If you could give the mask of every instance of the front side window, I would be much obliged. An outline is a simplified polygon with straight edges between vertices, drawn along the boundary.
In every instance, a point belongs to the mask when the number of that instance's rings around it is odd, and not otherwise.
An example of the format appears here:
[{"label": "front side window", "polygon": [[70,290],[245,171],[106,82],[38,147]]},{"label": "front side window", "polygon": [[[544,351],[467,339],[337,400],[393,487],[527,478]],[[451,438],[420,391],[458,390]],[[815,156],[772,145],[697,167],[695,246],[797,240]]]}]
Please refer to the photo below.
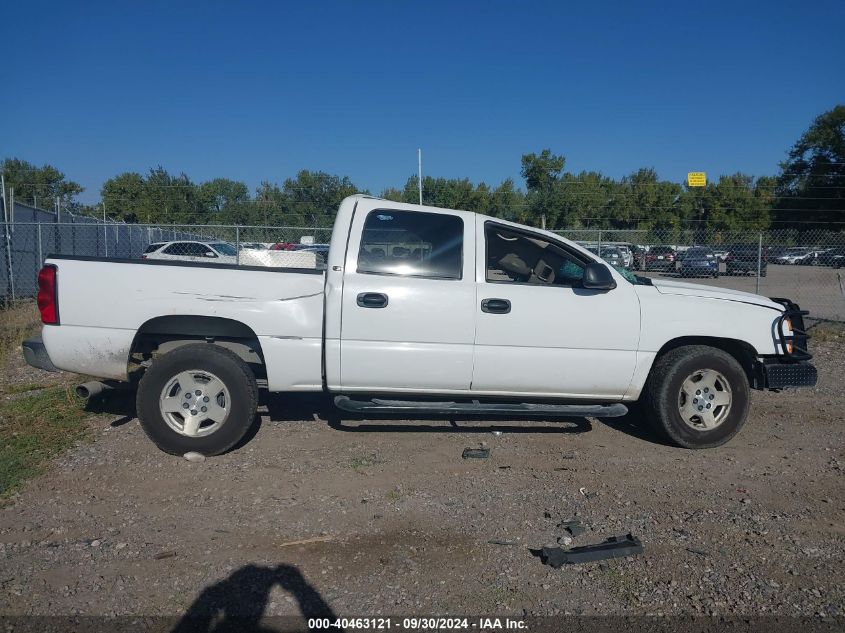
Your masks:
[{"label": "front side window", "polygon": [[402,275],[446,279],[461,279],[462,275],[464,221],[459,216],[410,211],[377,210],[369,213],[365,220],[360,247],[357,268],[358,273]]},{"label": "front side window", "polygon": [[581,285],[584,272],[584,264],[555,243],[550,242],[539,236],[524,233],[488,222],[485,227],[486,251],[486,281],[491,282],[506,282],[577,287]]}]

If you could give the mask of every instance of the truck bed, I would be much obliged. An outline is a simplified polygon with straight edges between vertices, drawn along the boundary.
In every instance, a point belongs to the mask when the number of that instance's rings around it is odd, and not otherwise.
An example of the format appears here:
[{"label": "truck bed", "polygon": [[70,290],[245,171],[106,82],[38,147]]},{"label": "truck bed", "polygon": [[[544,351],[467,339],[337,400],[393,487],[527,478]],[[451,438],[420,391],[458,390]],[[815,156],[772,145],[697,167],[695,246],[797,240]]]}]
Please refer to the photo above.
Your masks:
[{"label": "truck bed", "polygon": [[57,368],[104,378],[126,380],[129,354],[137,332],[153,319],[171,316],[212,317],[237,321],[248,326],[259,340],[268,368],[268,385],[271,390],[320,390],[322,338],[324,271],[316,269],[290,269],[151,260],[109,259],[69,256],[50,256],[46,263],[56,265],[61,326],[44,326],[42,336],[51,359]]}]

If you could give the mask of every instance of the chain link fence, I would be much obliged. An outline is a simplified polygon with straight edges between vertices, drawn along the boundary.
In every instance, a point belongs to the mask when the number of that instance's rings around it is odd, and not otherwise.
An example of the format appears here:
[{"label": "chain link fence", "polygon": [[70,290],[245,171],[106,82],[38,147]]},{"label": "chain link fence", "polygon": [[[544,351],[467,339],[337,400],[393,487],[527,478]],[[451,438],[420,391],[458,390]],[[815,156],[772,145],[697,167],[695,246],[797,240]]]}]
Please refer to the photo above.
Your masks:
[{"label": "chain link fence", "polygon": [[[556,232],[588,248],[607,261],[638,274],[661,279],[677,279],[794,300],[818,319],[845,322],[845,233],[829,231],[719,231],[691,228],[668,231],[603,230],[583,229]],[[53,254],[132,259],[166,260],[294,268],[324,268],[332,228],[293,226],[148,225],[99,222],[92,218],[48,215],[52,222],[17,212],[14,222],[3,223],[0,270],[0,291],[5,303],[36,296],[36,275],[46,256]]]}]

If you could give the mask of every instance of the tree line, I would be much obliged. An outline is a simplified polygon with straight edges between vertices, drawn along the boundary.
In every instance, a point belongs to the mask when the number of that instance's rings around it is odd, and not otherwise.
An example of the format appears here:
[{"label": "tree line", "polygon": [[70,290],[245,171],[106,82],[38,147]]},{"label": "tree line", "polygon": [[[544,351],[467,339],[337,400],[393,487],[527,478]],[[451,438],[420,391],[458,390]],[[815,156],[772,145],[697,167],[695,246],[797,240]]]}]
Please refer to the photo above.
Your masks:
[{"label": "tree line", "polygon": [[[741,173],[720,176],[700,188],[660,179],[654,169],[643,168],[617,180],[595,171],[567,172],[565,157],[546,149],[521,156],[522,188],[510,178],[496,185],[456,178],[423,177],[423,202],[428,205],[468,210],[549,229],[612,229],[671,230],[690,225],[709,230],[762,230],[770,228],[831,228],[830,223],[845,222],[845,105],[840,105],[817,117],[793,146],[777,175],[756,177]],[[39,167],[17,158],[7,158],[1,163],[7,190],[14,188],[16,200],[50,209],[57,199],[64,210],[101,217],[104,209],[108,217],[132,223],[171,224],[222,224],[330,227],[341,199],[354,193],[371,193],[355,185],[348,177],[305,170],[279,184],[264,181],[251,193],[246,183],[221,177],[198,183],[183,172],[175,176],[159,165],[145,174],[129,172],[114,176],[103,184],[98,205],[83,205],[76,198],[84,189],[50,164]],[[412,203],[419,202],[418,181],[414,174],[400,187],[391,187],[379,192],[381,198]]]}]

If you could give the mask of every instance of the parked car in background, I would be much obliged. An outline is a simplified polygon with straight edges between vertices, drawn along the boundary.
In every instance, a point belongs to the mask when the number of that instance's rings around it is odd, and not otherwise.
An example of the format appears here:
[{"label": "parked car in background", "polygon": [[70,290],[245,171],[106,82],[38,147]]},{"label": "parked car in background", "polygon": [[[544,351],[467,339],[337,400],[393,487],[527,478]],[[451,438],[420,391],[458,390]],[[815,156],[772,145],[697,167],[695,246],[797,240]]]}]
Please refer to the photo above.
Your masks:
[{"label": "parked car in background", "polygon": [[631,268],[635,270],[643,270],[645,266],[646,249],[644,247],[637,245],[631,245],[632,257],[632,263]]},{"label": "parked car in background", "polygon": [[729,253],[726,259],[726,275],[734,275],[757,274],[759,263],[760,276],[764,278],[767,274],[768,250],[764,247],[762,253],[759,253],[759,246],[755,244],[747,244],[745,245],[736,245],[729,247]]},{"label": "parked car in background", "polygon": [[587,247],[591,252],[600,256],[605,261],[616,267],[625,268],[624,257],[618,246],[605,245],[599,246],[601,247],[593,246]]},{"label": "parked car in background", "polygon": [[[237,250],[234,245],[226,242],[208,242],[183,240],[159,243],[150,245],[141,258],[146,259],[205,262],[219,264],[237,264]],[[154,246],[158,246],[153,250],[149,250]]]},{"label": "parked car in background", "polygon": [[713,252],[715,256],[719,262],[725,262],[729,252],[727,248],[723,246],[718,247],[713,247]]},{"label": "parked car in background", "polygon": [[813,250],[806,247],[793,247],[786,249],[785,252],[773,259],[773,263],[788,265],[807,265],[813,260]]},{"label": "parked car in background", "polygon": [[622,255],[624,263],[624,268],[631,268],[633,264],[633,254],[630,246],[623,244],[615,245],[619,250]]},{"label": "parked car in background", "polygon": [[719,261],[715,254],[710,248],[704,247],[693,247],[683,252],[678,269],[680,275],[685,277],[694,276],[711,276],[715,278],[719,277]]},{"label": "parked car in background", "polygon": [[818,256],[817,261],[818,265],[829,266],[835,268],[840,268],[845,267],[845,247],[835,247],[823,252]]},{"label": "parked car in background", "polygon": [[645,259],[645,271],[662,270],[674,270],[677,254],[673,248],[669,246],[652,246],[646,254]]},{"label": "parked car in background", "polygon": [[239,246],[241,250],[245,249],[256,250],[267,250],[268,246],[262,243],[258,242],[242,242]]}]

